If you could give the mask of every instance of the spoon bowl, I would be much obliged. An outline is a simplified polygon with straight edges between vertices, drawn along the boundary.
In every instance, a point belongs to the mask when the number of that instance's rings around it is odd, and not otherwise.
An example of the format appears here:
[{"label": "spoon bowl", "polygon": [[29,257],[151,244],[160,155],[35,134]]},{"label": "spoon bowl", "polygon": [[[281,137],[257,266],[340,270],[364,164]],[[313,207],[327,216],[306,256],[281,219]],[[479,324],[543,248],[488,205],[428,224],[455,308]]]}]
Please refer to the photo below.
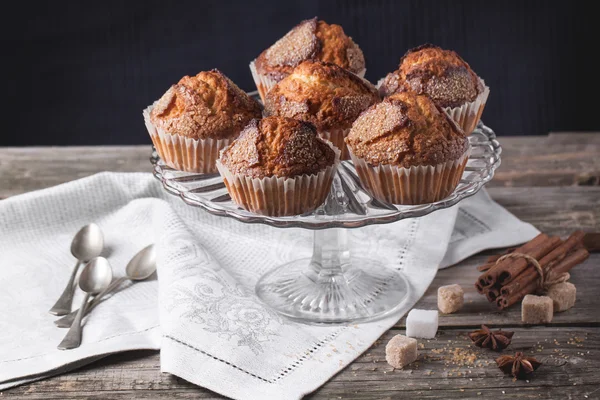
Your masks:
[{"label": "spoon bowl", "polygon": [[81,263],[86,262],[100,255],[104,245],[104,240],[102,232],[98,225],[92,223],[80,229],[74,237],[71,244],[71,253],[78,260],[72,271],[66,286],[61,295],[49,312],[55,315],[63,315],[68,314],[71,310],[72,303],[75,287],[74,282]]},{"label": "spoon bowl", "polygon": [[144,280],[151,276],[156,270],[156,255],[155,246],[151,244],[138,252],[129,262],[126,267],[126,274],[128,279],[133,280]]},{"label": "spoon bowl", "polygon": [[94,223],[85,226],[78,231],[71,244],[71,252],[74,257],[82,261],[86,262],[96,257],[100,256],[104,245],[104,240],[102,232],[99,226]]},{"label": "spoon bowl", "polygon": [[79,286],[85,293],[81,306],[77,313],[74,321],[64,339],[57,347],[61,350],[65,350],[79,347],[82,339],[82,331],[81,322],[86,310],[87,303],[91,295],[106,289],[110,284],[112,280],[112,271],[109,261],[102,257],[95,257],[88,262],[81,273],[79,281]]},{"label": "spoon bowl", "polygon": [[[126,276],[115,279],[108,287],[104,289],[90,301],[86,308],[85,313],[91,312],[101,301],[106,294],[118,288],[125,280],[139,281],[144,280],[151,276],[156,270],[156,253],[154,245],[149,245],[138,252],[129,262],[126,267]],[[77,311],[74,311],[53,322],[57,326],[63,328],[68,328],[72,325],[76,317]]]},{"label": "spoon bowl", "polygon": [[106,258],[102,257],[95,257],[89,261],[83,270],[79,278],[79,286],[85,293],[96,294],[108,287],[112,280],[112,270],[110,264]]}]

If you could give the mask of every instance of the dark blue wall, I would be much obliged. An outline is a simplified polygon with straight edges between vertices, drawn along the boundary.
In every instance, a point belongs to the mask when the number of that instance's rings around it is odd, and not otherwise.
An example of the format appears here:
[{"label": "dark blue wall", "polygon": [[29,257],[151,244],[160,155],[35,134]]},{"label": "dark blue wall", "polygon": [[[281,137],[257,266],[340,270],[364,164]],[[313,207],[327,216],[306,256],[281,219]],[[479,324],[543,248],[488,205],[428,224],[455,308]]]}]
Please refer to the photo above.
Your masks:
[{"label": "dark blue wall", "polygon": [[456,50],[491,87],[491,94],[483,119],[501,135],[544,134],[551,130],[600,130],[600,123],[594,114],[598,99],[586,100],[586,93],[598,93],[596,57],[598,34],[588,2],[530,0],[526,1],[424,0],[416,1],[328,1],[306,0],[295,4],[272,0],[253,4],[248,1],[195,1],[169,2],[163,0],[142,2],[110,1],[90,2],[70,1],[37,3],[19,2],[14,10],[4,14],[1,30],[3,56],[0,65],[7,89],[1,99],[5,115],[0,145],[60,145],[149,143],[140,114],[142,110],[182,76],[215,67],[220,69],[246,90],[254,90],[247,63],[301,20],[317,15],[329,22],[341,24],[362,48],[367,60],[367,78],[374,82],[396,67],[401,56],[409,48],[427,42]]}]

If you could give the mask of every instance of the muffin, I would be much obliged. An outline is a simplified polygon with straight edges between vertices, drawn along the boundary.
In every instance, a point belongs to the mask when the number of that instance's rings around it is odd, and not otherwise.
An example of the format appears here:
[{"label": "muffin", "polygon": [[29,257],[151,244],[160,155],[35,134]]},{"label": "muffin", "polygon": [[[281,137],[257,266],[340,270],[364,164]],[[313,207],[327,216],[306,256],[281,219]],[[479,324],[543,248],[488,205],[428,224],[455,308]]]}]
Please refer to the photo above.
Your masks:
[{"label": "muffin", "polygon": [[293,70],[291,74],[275,85],[269,92],[265,100],[265,114],[283,116],[307,121],[315,125],[320,136],[332,142],[341,152],[341,159],[350,159],[344,140],[357,117],[365,110],[380,100],[376,90],[373,85],[361,78],[336,65],[320,61],[304,61]]},{"label": "muffin", "polygon": [[472,133],[480,119],[489,94],[489,89],[470,67],[456,52],[439,48],[430,44],[426,44],[408,51],[401,59],[399,69],[387,75],[381,82],[379,86],[380,95],[384,97],[403,91],[409,90],[428,95],[436,104],[444,109],[459,125],[467,135]]},{"label": "muffin", "polygon": [[234,142],[221,152],[217,167],[234,202],[248,211],[269,216],[290,216],[302,214],[312,211],[322,204],[329,193],[335,171],[339,162],[339,151],[330,144],[318,137],[315,128],[309,123],[289,118],[273,116],[259,120],[253,119]]},{"label": "muffin", "polygon": [[467,163],[469,143],[463,132],[449,116],[427,96],[405,91],[392,95],[365,111],[354,123],[346,140],[353,161],[363,186],[377,199],[388,203],[410,205],[436,202],[450,195],[456,187]]},{"label": "muffin", "polygon": [[186,76],[173,86],[156,102],[143,111],[145,123],[154,145],[162,160],[169,166],[178,170],[200,173],[213,173],[217,172],[215,163],[220,151],[234,140],[251,119],[261,117],[261,105],[241,90],[220,71],[214,69],[207,72],[201,72],[194,76]]},{"label": "muffin", "polygon": [[316,18],[303,21],[270,47],[261,53],[250,65],[251,72],[262,100],[264,101],[267,92],[278,82],[291,73],[294,68],[305,60],[319,60],[333,63],[362,77],[366,72],[364,56],[357,44],[353,42],[352,38],[346,35],[340,25],[330,24]]}]

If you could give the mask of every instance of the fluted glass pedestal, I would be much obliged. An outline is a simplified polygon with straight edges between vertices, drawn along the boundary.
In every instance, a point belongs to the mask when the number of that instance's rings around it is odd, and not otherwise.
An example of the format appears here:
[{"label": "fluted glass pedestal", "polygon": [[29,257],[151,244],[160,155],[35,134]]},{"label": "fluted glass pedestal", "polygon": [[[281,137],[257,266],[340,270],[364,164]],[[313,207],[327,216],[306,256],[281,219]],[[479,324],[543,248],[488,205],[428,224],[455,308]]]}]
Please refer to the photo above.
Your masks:
[{"label": "fluted glass pedestal", "polygon": [[394,310],[408,295],[409,287],[405,278],[397,271],[374,260],[353,256],[349,250],[346,229],[327,229],[314,231],[313,257],[298,260],[279,266],[262,277],[257,284],[256,293],[262,301],[282,314],[294,319],[312,323],[336,323],[367,320],[377,318]]}]

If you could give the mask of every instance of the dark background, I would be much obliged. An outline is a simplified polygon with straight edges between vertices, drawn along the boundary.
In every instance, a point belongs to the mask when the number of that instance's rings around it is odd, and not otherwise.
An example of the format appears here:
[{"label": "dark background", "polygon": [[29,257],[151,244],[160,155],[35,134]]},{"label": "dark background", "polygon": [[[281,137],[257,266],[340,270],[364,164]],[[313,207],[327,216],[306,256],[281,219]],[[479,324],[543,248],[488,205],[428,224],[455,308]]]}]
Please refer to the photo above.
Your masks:
[{"label": "dark background", "polygon": [[193,1],[170,2],[162,1],[20,2],[3,11],[1,72],[7,89],[1,99],[5,119],[0,145],[64,145],[149,143],[140,112],[182,76],[218,67],[244,90],[255,90],[247,64],[301,20],[315,16],[340,25],[363,49],[367,63],[367,79],[374,82],[396,67],[406,49],[428,42],[456,50],[491,87],[491,94],[482,119],[500,135],[546,134],[550,131],[600,130],[600,123],[596,115],[597,98],[585,99],[585,93],[598,93],[597,71],[598,33],[590,2],[546,1],[484,1],[466,0],[444,1],[328,1],[306,0],[296,3],[273,0],[253,3],[248,1]]}]

